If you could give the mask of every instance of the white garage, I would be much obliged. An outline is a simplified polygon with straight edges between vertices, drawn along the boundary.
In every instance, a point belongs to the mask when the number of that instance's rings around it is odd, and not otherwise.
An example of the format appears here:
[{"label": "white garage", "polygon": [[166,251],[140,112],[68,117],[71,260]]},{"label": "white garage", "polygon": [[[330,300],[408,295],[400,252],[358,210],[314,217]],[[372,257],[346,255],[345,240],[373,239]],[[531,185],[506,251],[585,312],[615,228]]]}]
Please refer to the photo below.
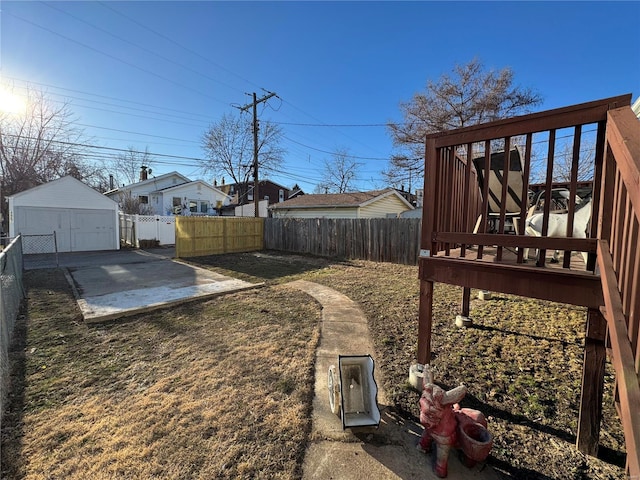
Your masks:
[{"label": "white garage", "polygon": [[19,234],[26,235],[47,235],[56,234],[57,251],[62,252],[71,252],[101,250],[119,250],[118,213],[118,204],[114,201],[94,190],[72,176],[67,176],[8,197],[9,206],[9,233],[12,238]]}]

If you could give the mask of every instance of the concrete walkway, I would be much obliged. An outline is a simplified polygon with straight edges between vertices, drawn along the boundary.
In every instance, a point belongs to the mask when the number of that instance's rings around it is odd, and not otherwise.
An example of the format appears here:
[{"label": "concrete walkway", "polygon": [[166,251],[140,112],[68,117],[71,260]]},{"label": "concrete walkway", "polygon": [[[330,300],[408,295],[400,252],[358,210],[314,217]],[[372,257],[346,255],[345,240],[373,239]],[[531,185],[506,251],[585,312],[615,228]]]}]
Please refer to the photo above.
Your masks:
[{"label": "concrete walkway", "polygon": [[[377,480],[398,479],[434,479],[439,478],[433,472],[431,455],[426,455],[415,449],[422,431],[421,426],[406,422],[392,413],[386,395],[381,386],[382,382],[379,368],[375,368],[374,374],[378,387],[378,403],[381,414],[380,428],[357,433],[342,429],[341,419],[330,411],[327,376],[330,365],[338,365],[338,355],[371,355],[376,362],[376,357],[365,316],[357,305],[347,297],[330,288],[307,281],[294,281],[287,285],[308,293],[323,306],[320,343],[316,352],[315,375],[315,391],[313,406],[311,443],[307,450],[303,467],[303,479]],[[449,479],[464,479],[497,480],[499,476],[489,467],[481,464],[470,470],[461,464],[456,453],[452,451],[449,461]]]}]

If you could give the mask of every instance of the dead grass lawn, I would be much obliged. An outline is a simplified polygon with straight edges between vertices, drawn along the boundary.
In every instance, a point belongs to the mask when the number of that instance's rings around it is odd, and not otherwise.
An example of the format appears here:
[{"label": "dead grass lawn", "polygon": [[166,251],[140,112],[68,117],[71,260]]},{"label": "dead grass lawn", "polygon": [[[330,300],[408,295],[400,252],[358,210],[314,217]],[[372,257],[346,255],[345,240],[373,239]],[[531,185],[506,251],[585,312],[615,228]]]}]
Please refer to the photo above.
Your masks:
[{"label": "dead grass lawn", "polygon": [[79,321],[79,313],[62,273],[54,270],[27,272],[28,304],[21,331],[24,341],[15,348],[17,393],[2,428],[2,477],[33,479],[127,479],[298,478],[311,423],[310,408],[313,389],[313,359],[318,337],[319,306],[300,292],[279,286],[225,296],[90,327]]},{"label": "dead grass lawn", "polygon": [[[29,307],[21,336],[27,341],[15,349],[17,379],[24,378],[23,397],[17,396],[3,428],[2,470],[7,479],[74,478],[299,478],[310,425],[313,353],[318,337],[319,307],[302,293],[286,289],[282,284],[297,277],[330,286],[359,303],[368,319],[376,350],[374,356],[393,406],[409,420],[417,421],[419,395],[407,386],[408,366],[415,360],[419,286],[416,267],[358,261],[336,262],[319,258],[262,252],[198,258],[190,260],[209,269],[249,281],[265,281],[268,287],[91,328],[77,321],[79,314],[63,279],[53,271],[29,276]],[[462,289],[437,284],[434,303],[433,362],[439,384],[449,388],[464,382],[470,389],[462,404],[485,412],[496,441],[488,463],[505,479],[623,480],[624,437],[611,398],[613,375],[609,365],[605,380],[604,419],[601,432],[601,458],[586,457],[574,449],[586,315],[583,309],[506,295],[496,295],[493,300],[472,302],[473,329],[457,329],[452,321],[459,310]]]}]

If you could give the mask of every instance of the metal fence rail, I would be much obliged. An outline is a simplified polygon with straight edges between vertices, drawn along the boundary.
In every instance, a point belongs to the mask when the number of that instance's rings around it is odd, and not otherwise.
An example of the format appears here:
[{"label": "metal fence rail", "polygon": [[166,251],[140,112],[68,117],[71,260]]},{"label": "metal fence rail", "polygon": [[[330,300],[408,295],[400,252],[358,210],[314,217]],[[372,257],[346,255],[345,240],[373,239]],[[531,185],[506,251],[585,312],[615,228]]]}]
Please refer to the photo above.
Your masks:
[{"label": "metal fence rail", "polygon": [[25,295],[23,285],[23,273],[22,240],[19,236],[0,252],[0,422],[7,396],[8,378],[10,373],[9,350],[16,321],[22,301]]}]

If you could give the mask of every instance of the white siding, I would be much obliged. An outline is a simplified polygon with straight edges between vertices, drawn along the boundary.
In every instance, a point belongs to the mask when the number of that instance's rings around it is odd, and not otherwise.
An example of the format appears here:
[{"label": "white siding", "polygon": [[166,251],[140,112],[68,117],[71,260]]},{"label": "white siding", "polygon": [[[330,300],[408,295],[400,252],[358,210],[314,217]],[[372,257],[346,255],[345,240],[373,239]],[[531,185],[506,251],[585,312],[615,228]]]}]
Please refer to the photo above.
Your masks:
[{"label": "white siding", "polygon": [[9,216],[10,236],[51,234],[56,231],[59,252],[119,249],[117,214],[118,204],[72,177],[64,177],[9,197]]},{"label": "white siding", "polygon": [[209,203],[210,209],[215,209],[218,201],[221,201],[223,205],[228,204],[229,200],[228,196],[217,190],[203,183],[197,181],[185,184],[160,193],[162,194],[162,200],[161,204],[157,205],[150,198],[150,203],[154,208],[156,215],[165,215],[173,213],[173,197],[179,197],[183,203],[193,200],[199,202],[205,201]]},{"label": "white siding", "polygon": [[71,177],[63,177],[63,178],[50,182],[12,196],[12,203],[14,207],[28,206],[33,207],[64,208],[72,208],[77,206],[81,208],[96,209],[109,209],[117,212],[117,204],[113,201],[79,181]]},{"label": "white siding", "polygon": [[373,218],[386,217],[390,214],[397,214],[411,209],[395,195],[389,195],[364,206],[359,209],[359,218]]},{"label": "white siding", "polygon": [[[148,195],[150,192],[172,187],[185,183],[185,180],[177,176],[169,176],[162,178],[155,178],[142,182],[138,182],[142,185],[133,184],[126,186],[126,190],[131,191],[134,196],[139,195]],[[122,186],[118,187],[122,189]]]},{"label": "white siding", "polygon": [[276,209],[273,214],[274,218],[358,218],[358,207],[331,207],[329,208],[307,208],[285,209]]}]

